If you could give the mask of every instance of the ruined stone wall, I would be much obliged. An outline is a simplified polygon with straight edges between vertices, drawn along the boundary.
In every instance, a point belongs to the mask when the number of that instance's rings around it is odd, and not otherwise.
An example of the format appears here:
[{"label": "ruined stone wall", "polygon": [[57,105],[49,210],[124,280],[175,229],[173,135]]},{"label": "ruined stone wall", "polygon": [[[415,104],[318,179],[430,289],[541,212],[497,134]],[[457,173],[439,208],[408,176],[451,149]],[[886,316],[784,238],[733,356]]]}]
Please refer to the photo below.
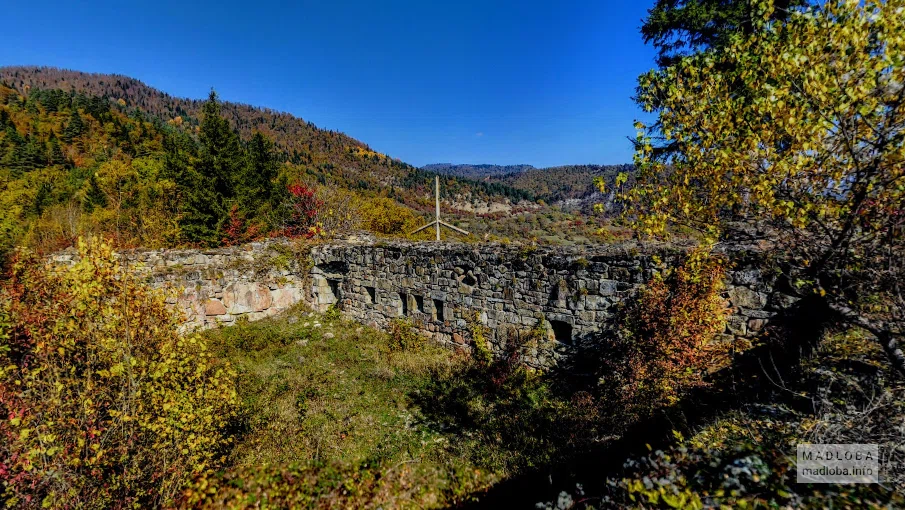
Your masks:
[{"label": "ruined stone wall", "polygon": [[[550,341],[535,343],[527,362],[539,366],[549,366],[579,343],[598,341],[612,323],[615,306],[652,277],[655,272],[678,263],[684,253],[675,247],[623,245],[573,248],[541,248],[534,250],[495,244],[473,245],[453,243],[390,243],[382,245],[324,245],[312,250],[311,301],[320,310],[336,305],[344,314],[359,321],[384,328],[393,319],[407,319],[417,329],[442,342],[464,346],[471,343],[471,332],[476,322],[487,329],[487,336],[496,352],[504,351],[506,344],[540,336]],[[773,279],[760,268],[758,259],[734,255],[737,266],[729,273],[725,297],[733,310],[723,339],[754,336],[779,309],[790,304],[789,297],[773,291]]]},{"label": "ruined stone wall", "polygon": [[[283,240],[276,240],[233,247],[202,250],[139,250],[119,253],[121,261],[147,280],[152,287],[167,289],[172,297],[167,301],[186,316],[182,330],[204,329],[231,324],[241,318],[254,320],[275,315],[304,300],[309,291],[307,257],[307,247]],[[51,256],[56,263],[74,263],[79,255],[71,249]]]},{"label": "ruined stone wall", "polygon": [[[529,248],[492,244],[377,242],[365,239],[312,246],[281,240],[210,250],[174,250],[124,252],[121,257],[157,287],[169,287],[174,293],[171,303],[186,315],[185,330],[231,324],[242,317],[252,320],[272,316],[302,301],[323,312],[333,305],[353,320],[383,328],[396,318],[409,321],[415,329],[445,343],[469,347],[475,325],[483,327],[494,351],[501,352],[509,342],[523,342],[529,337],[546,339],[536,343],[527,360],[535,366],[549,366],[575,346],[597,340],[612,324],[615,306],[652,277],[655,272],[677,264],[683,255],[681,249],[660,245],[620,245],[574,248]],[[792,298],[773,290],[773,278],[761,268],[758,259],[735,254],[735,268],[729,273],[725,298],[733,309],[724,336],[725,340],[756,335],[779,310],[790,305]],[[67,251],[53,256],[57,262],[72,262],[76,254]]]}]

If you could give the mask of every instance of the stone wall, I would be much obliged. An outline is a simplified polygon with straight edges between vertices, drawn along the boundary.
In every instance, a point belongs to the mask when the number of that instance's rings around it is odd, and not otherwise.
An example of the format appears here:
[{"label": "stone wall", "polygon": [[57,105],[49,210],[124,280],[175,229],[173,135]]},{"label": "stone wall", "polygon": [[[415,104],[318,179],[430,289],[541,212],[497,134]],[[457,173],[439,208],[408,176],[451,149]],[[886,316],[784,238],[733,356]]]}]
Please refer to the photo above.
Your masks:
[{"label": "stone wall", "polygon": [[[409,319],[415,328],[442,342],[464,346],[470,344],[471,332],[476,322],[487,328],[487,336],[496,352],[502,351],[508,342],[540,337],[547,338],[529,353],[528,363],[547,367],[581,343],[597,341],[612,323],[615,305],[664,268],[678,263],[684,253],[678,248],[661,245],[622,245],[574,248],[541,248],[534,250],[495,244],[473,245],[453,243],[397,243],[378,245],[322,245],[311,252],[311,302],[321,311],[335,304],[346,316],[382,328],[395,319]],[[790,305],[789,297],[773,292],[773,279],[760,268],[760,260],[742,253],[729,255],[737,264],[730,274],[725,299],[734,310],[723,338],[753,337],[780,308]]]},{"label": "stone wall", "polygon": [[[239,318],[254,320],[275,315],[304,300],[310,286],[308,282],[308,269],[305,263],[306,247],[283,240],[276,240],[233,247],[204,250],[141,250],[120,252],[121,261],[130,266],[154,287],[169,290],[171,296],[168,302],[185,315],[183,330],[203,329],[232,324]],[[56,263],[74,263],[79,255],[71,249],[51,256]]]},{"label": "stone wall", "polygon": [[[597,341],[612,323],[615,306],[663,268],[679,263],[683,250],[665,245],[619,245],[573,248],[529,248],[492,244],[378,242],[368,239],[311,246],[280,240],[212,250],[129,251],[120,255],[155,286],[173,288],[172,304],[186,314],[185,329],[204,328],[233,323],[242,316],[254,320],[276,314],[302,301],[323,312],[333,305],[353,320],[383,328],[395,319],[408,319],[414,328],[442,343],[469,347],[474,326],[481,324],[495,351],[501,352],[510,341],[523,341],[527,336],[544,338],[527,358],[530,364],[547,367],[580,343]],[[761,269],[759,260],[743,253],[731,255],[736,265],[729,275],[725,298],[734,311],[727,324],[724,339],[755,336],[778,311],[791,304],[791,298],[773,290],[773,279]],[[72,262],[76,254],[67,251],[53,256],[57,262]]]}]

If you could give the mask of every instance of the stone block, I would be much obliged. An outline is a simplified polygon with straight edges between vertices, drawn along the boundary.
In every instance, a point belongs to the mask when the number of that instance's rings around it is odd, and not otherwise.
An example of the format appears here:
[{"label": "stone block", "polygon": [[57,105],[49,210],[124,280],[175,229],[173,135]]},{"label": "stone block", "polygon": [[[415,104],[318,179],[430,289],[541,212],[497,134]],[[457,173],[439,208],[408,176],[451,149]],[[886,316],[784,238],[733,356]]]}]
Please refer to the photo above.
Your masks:
[{"label": "stone block", "polygon": [[204,307],[205,315],[210,316],[216,316],[223,315],[227,313],[225,308],[222,302],[216,299],[209,299],[205,302]]},{"label": "stone block", "polygon": [[735,335],[739,335],[743,336],[747,334],[747,325],[745,317],[737,316],[731,316],[727,321],[726,327],[726,331],[731,334]]},{"label": "stone block", "polygon": [[740,286],[736,286],[730,288],[727,292],[728,297],[732,305],[739,308],[760,309],[766,304],[766,296],[760,293],[754,291],[746,287]]}]

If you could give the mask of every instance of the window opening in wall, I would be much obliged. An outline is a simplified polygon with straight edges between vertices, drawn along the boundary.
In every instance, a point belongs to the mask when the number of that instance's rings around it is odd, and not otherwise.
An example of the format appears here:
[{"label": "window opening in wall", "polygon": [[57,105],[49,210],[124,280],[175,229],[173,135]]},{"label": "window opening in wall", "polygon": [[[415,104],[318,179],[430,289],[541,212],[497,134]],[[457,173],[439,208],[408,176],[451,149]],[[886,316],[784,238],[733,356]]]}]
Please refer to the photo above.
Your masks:
[{"label": "window opening in wall", "polygon": [[327,282],[332,293],[335,299],[335,303],[340,302],[340,281],[336,280],[328,279]]},{"label": "window opening in wall", "polygon": [[422,296],[419,296],[415,295],[414,298],[416,309],[416,311],[420,313],[424,313],[424,300]]},{"label": "window opening in wall", "polygon": [[374,287],[370,287],[366,286],[365,288],[369,301],[370,304],[376,304],[377,301],[376,296],[376,292]]},{"label": "window opening in wall", "polygon": [[555,339],[559,342],[570,345],[572,344],[572,325],[564,321],[553,320],[549,321],[554,334]]},{"label": "window opening in wall", "polygon": [[401,302],[401,315],[403,316],[407,316],[408,314],[408,299],[407,294],[403,293],[399,293],[399,297]]},{"label": "window opening in wall", "polygon": [[444,304],[442,300],[433,299],[434,311],[433,315],[433,319],[441,321],[445,320],[444,311]]}]

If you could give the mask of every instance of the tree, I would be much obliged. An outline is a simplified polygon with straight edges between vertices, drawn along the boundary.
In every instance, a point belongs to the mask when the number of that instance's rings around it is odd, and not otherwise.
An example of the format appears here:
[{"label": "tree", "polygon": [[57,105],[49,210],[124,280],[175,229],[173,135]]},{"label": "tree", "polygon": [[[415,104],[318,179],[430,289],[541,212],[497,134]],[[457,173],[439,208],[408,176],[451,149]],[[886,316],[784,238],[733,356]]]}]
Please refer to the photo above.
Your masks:
[{"label": "tree", "polygon": [[66,157],[63,152],[58,140],[52,133],[49,142],[49,148],[47,154],[47,160],[49,164],[56,165],[62,165],[67,162]]},{"label": "tree", "polygon": [[758,16],[752,33],[733,33],[723,47],[710,49],[639,77],[639,100],[644,107],[657,108],[659,133],[677,149],[666,161],[658,158],[646,126],[640,122],[635,161],[639,171],[637,184],[623,194],[642,233],[663,236],[671,225],[693,226],[711,240],[729,236],[757,222],[778,251],[787,255],[784,264],[791,287],[801,296],[820,297],[839,323],[859,325],[875,335],[899,370],[905,370],[905,357],[898,345],[905,329],[905,117],[905,0],[829,0],[825,5],[793,13],[783,23],[775,19],[772,1],[760,0],[754,4]]},{"label": "tree", "polygon": [[280,193],[283,188],[277,180],[279,169],[279,164],[273,142],[260,132],[256,132],[248,144],[247,149],[247,163],[236,183],[235,190],[237,201],[242,212],[247,215],[265,214],[275,209],[284,196]]},{"label": "tree", "polygon": [[[641,30],[645,43],[652,43],[658,51],[657,64],[664,68],[675,63],[684,56],[711,48],[718,48],[726,44],[733,33],[751,34],[758,25],[757,20],[758,14],[754,3],[747,0],[657,0],[654,6],[649,11]],[[773,20],[785,20],[792,9],[806,4],[806,0],[778,0],[770,14]]]},{"label": "tree", "polygon": [[[728,43],[734,34],[750,35],[755,31],[763,28],[764,24],[758,21],[760,14],[756,3],[749,0],[658,0],[649,11],[641,30],[645,43],[652,43],[658,52],[657,63],[662,69],[676,64],[683,58],[710,49],[719,49]],[[654,156],[665,159],[678,149],[675,144],[665,140],[660,135],[660,124],[656,123],[648,127]],[[782,21],[788,18],[793,9],[806,4],[807,0],[774,0],[774,7],[768,14],[770,21]],[[647,110],[657,112],[662,107],[656,101],[635,99]],[[744,89],[738,88],[738,94],[745,94]]]},{"label": "tree", "polygon": [[223,238],[222,229],[228,218],[229,202],[235,198],[235,181],[241,177],[245,160],[238,135],[231,129],[227,120],[221,116],[216,92],[211,91],[209,98],[202,109],[202,120],[199,133],[200,147],[198,157],[191,166],[184,165],[178,156],[169,162],[182,168],[169,167],[169,171],[181,175],[184,212],[182,219],[183,234],[191,241],[211,245],[219,244]]},{"label": "tree", "polygon": [[76,108],[73,107],[69,120],[62,133],[63,139],[68,142],[71,143],[73,139],[81,135],[85,129],[84,123]]}]

